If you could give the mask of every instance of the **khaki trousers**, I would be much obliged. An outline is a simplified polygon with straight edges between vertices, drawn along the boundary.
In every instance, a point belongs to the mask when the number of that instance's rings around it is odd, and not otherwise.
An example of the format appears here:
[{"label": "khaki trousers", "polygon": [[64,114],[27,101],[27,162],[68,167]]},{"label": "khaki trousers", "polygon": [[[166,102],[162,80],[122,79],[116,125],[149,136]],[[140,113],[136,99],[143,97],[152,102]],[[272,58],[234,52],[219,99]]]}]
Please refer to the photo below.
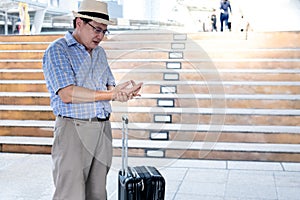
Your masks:
[{"label": "khaki trousers", "polygon": [[55,189],[53,200],[106,200],[106,177],[111,165],[112,157],[112,140],[111,125],[109,121],[97,122],[89,122],[59,117],[57,117],[55,122],[54,139],[52,150],[53,170],[53,177]]}]

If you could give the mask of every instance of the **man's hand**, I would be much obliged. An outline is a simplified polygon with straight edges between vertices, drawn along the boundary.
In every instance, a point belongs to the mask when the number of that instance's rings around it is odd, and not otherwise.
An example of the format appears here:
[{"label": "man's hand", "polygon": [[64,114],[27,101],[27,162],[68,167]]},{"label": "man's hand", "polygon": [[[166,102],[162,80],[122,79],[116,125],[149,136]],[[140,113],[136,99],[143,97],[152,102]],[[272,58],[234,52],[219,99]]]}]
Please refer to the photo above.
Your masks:
[{"label": "man's hand", "polygon": [[132,80],[131,80],[116,86],[113,91],[113,100],[119,101],[121,102],[125,102],[137,96],[140,96],[139,91],[140,93],[141,88],[143,83],[139,83],[137,84]]},{"label": "man's hand", "polygon": [[143,83],[136,84],[132,79],[131,82],[131,83],[133,87],[132,88],[136,87],[134,88],[136,88],[132,93],[133,97],[138,96],[140,96],[139,91],[140,93],[141,88]]}]

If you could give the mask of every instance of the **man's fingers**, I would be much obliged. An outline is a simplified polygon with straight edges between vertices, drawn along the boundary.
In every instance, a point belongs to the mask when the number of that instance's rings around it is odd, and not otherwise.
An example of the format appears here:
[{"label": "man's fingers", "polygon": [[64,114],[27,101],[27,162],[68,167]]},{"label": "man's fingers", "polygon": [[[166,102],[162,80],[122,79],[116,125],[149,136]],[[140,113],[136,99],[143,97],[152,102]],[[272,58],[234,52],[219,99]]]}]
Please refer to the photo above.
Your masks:
[{"label": "man's fingers", "polygon": [[138,83],[140,84],[136,84],[133,88],[134,88],[134,93],[138,93],[141,89],[143,83]]},{"label": "man's fingers", "polygon": [[133,83],[136,84],[131,88],[130,93],[130,95],[131,93],[133,97],[137,96],[141,96],[138,94],[141,89],[142,83],[137,84]]},{"label": "man's fingers", "polygon": [[122,83],[116,86],[118,87],[115,87],[119,90],[123,90],[124,89],[131,84],[131,81],[127,81],[127,82]]},{"label": "man's fingers", "polygon": [[129,100],[129,98],[125,92],[120,91],[120,92],[117,93],[116,97],[116,101],[123,102],[125,102]]},{"label": "man's fingers", "polygon": [[134,80],[131,80],[132,87],[133,86],[137,85],[136,84]]},{"label": "man's fingers", "polygon": [[130,85],[131,83],[132,82],[128,81],[122,84],[120,85],[122,85],[121,88],[122,89],[123,89]]},{"label": "man's fingers", "polygon": [[[143,84],[142,82],[141,82],[137,84],[132,80],[131,80],[129,81],[128,81],[118,85],[117,88],[118,88],[117,95],[117,99],[120,101],[124,102],[129,100],[132,99],[137,96],[142,96],[139,93]],[[130,85],[132,85],[132,87],[127,87]]]}]

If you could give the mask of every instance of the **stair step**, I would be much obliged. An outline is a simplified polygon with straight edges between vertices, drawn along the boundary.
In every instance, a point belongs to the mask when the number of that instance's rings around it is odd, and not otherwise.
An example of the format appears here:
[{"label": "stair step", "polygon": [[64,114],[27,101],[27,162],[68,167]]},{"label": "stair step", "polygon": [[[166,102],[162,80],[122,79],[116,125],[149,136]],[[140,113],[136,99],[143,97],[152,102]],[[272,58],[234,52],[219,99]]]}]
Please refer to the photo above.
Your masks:
[{"label": "stair step", "polygon": [[238,99],[243,100],[241,99],[256,100],[300,100],[300,95],[289,95],[283,94],[285,95],[269,94],[250,94],[252,95],[244,94],[144,94],[140,97],[136,97],[136,99],[160,99],[164,98],[173,99],[212,99],[210,98],[217,99]]},{"label": "stair step", "polygon": [[[128,144],[129,148],[128,152],[129,156],[166,157],[164,158],[199,158],[212,159],[216,159],[237,160],[247,160],[251,157],[251,160],[275,161],[286,161],[299,162],[300,154],[300,144],[274,144],[240,143],[207,142],[195,142],[173,141],[160,141],[138,140],[129,140]],[[53,140],[52,138],[30,137],[16,137],[0,136],[1,152],[24,152],[25,148],[27,153],[50,153]],[[118,139],[113,139],[114,155],[120,155],[120,152],[122,141]],[[277,156],[281,154],[281,157]]]},{"label": "stair step", "polygon": [[[166,68],[166,63],[171,62],[180,62],[182,69],[204,69],[208,67],[212,69],[276,69],[299,69],[300,67],[299,63],[300,59],[269,59],[265,58],[263,59],[194,59],[190,61],[179,59],[128,59],[108,60],[112,69],[131,68],[157,68]],[[0,59],[0,69],[42,69],[42,59]]]},{"label": "stair step", "polygon": [[[149,49],[178,50],[185,50],[185,49],[202,51],[209,52],[215,51],[224,52],[237,51],[245,51],[250,49],[253,51],[277,51],[279,50],[296,51],[298,47],[293,45],[289,47],[285,46],[269,46],[265,47],[261,45],[253,45],[253,41],[241,40],[228,40],[218,41],[218,43],[213,42],[210,40],[196,40],[188,39],[184,41],[165,40],[147,41],[143,41],[139,42],[135,40],[133,41],[124,41],[106,40],[101,42],[100,45],[102,47],[106,50],[123,50],[127,49],[128,51],[137,50]],[[0,50],[45,50],[52,42],[0,42]]]},{"label": "stair step", "polygon": [[52,34],[46,35],[47,34],[43,35],[1,35],[0,37],[0,41],[3,42],[51,42],[63,36],[62,34],[58,34],[56,35]]},{"label": "stair step", "polygon": [[49,46],[50,42],[0,42],[0,50],[44,50]]},{"label": "stair step", "polygon": [[[173,96],[166,94],[155,94],[154,96],[150,95],[148,97],[140,98],[139,101],[132,101],[127,103],[128,106],[143,106],[158,107],[157,99],[174,99],[174,104],[183,107],[192,107],[196,106],[203,107],[212,107],[214,103],[221,103],[223,106],[226,101],[226,108],[261,108],[270,109],[274,108],[291,109],[300,109],[299,98],[297,95],[232,95],[226,95],[226,99],[222,97],[215,99],[215,95],[202,95],[200,99],[195,99],[195,96],[191,95],[190,98],[182,99],[177,98]],[[9,105],[13,104],[18,105],[50,105],[49,93],[37,92],[0,92],[0,96],[2,105]],[[113,102],[114,106],[118,106],[120,104],[117,102]],[[212,102],[212,96],[215,100]],[[280,97],[279,100],[275,98]]]},{"label": "stair step", "polygon": [[[53,137],[53,127],[24,127],[4,126],[0,128],[0,136],[13,136],[30,137]],[[296,141],[298,140],[293,140]]]},{"label": "stair step", "polygon": [[[143,94],[139,97],[134,97],[137,99],[213,99],[225,99],[227,100],[234,99],[243,100],[241,99],[254,100],[291,100],[296,101],[300,100],[300,95],[274,94],[250,94],[252,95],[244,94],[168,94],[170,93],[162,94],[151,94],[147,93],[149,94]],[[50,94],[46,92],[0,92],[0,97],[50,97]]]},{"label": "stair step", "polygon": [[213,51],[224,51],[222,52],[230,51],[233,49],[243,51],[246,49],[250,49],[255,51],[259,49],[266,49],[267,51],[270,49],[296,49],[300,46],[294,44],[288,45],[279,45],[275,44],[267,46],[263,44],[259,44],[254,41],[248,40],[225,40],[213,41],[209,39],[198,39],[194,40],[189,38],[186,40],[160,40],[158,39],[154,41],[142,41],[140,42],[136,40],[128,41],[116,41],[112,39],[111,40],[101,41],[100,46],[107,50],[122,50],[126,49],[130,50],[151,49],[177,50],[183,50],[187,49],[191,50],[206,51],[208,52]]},{"label": "stair step", "polygon": [[[157,133],[152,130],[129,130],[129,139],[134,139],[147,140],[152,137],[154,141],[165,139],[163,140],[180,141],[211,141],[241,143],[263,143],[286,144],[300,144],[300,134],[290,133],[267,133],[259,132],[261,133],[241,132],[212,132],[178,131],[167,131],[167,133]],[[8,136],[31,137],[53,137],[53,127],[26,127],[6,126],[0,128],[0,136]],[[121,132],[120,128],[115,128],[112,130],[113,138],[117,139],[121,139]]]},{"label": "stair step", "polygon": [[40,60],[35,60],[37,59],[32,60],[26,59],[4,59],[0,59],[0,68],[3,69],[37,69],[41,69],[42,67],[42,61]]},{"label": "stair step", "polygon": [[0,59],[42,59],[42,58],[44,54],[44,50],[6,50],[0,50]]},{"label": "stair step", "polygon": [[[150,145],[154,149],[170,149],[193,150],[204,150],[227,151],[233,151],[256,152],[272,152],[281,153],[285,152],[294,153],[300,153],[300,145],[296,144],[271,144],[249,143],[237,143],[203,142],[193,142],[187,141],[189,142],[179,141],[162,141],[140,140],[128,140],[128,148],[136,148],[147,149]],[[13,144],[36,145],[45,145],[50,146],[53,142],[53,138],[33,137],[18,137],[0,136],[0,143],[5,144]],[[116,148],[122,148],[122,141],[119,139],[113,139],[113,146]]]},{"label": "stair step", "polygon": [[[134,31],[125,31],[112,33],[108,38],[103,40],[122,42],[120,41],[139,41],[143,42],[148,41],[176,41],[177,36],[185,36],[189,40],[195,41],[199,40],[203,41],[217,41],[217,43],[224,41],[233,41],[242,42],[246,40],[249,41],[252,46],[269,47],[300,47],[299,36],[299,32],[294,32],[290,31],[284,32],[247,32],[247,37],[245,33],[227,33],[223,32],[217,33],[192,33],[184,34],[172,31],[168,31],[166,30],[159,32],[159,30],[151,30],[146,31],[136,30]],[[55,35],[32,35],[28,36],[24,35],[12,35],[6,36],[2,35],[0,38],[0,41],[5,42],[51,42],[58,38],[63,37],[65,34],[59,34]]]},{"label": "stair step", "polygon": [[[231,114],[246,115],[281,115],[296,116],[300,115],[300,109],[251,109],[247,108],[243,109],[227,108],[193,108],[171,107],[130,107],[130,109],[127,107],[118,107],[114,106],[112,109],[113,113],[117,112],[140,113],[161,113],[161,112],[178,114],[182,113],[183,114],[223,114],[225,113],[229,115]],[[52,111],[52,108],[49,106],[40,106],[12,105],[0,105],[0,111],[6,110],[23,111]]]},{"label": "stair step", "polygon": [[[170,86],[174,85],[178,86],[185,85],[195,85],[199,86],[216,85],[220,85],[220,83],[225,86],[300,86],[300,81],[208,81],[210,82],[204,81],[192,81],[186,80],[188,81],[147,81],[143,82],[143,85],[150,86],[157,86],[155,85],[162,86]],[[2,80],[4,79],[0,80],[0,84],[46,84],[46,80],[34,80],[30,79],[26,80]],[[1,74],[1,69],[0,72]]]},{"label": "stair step", "polygon": [[[195,69],[167,69],[163,68],[159,69],[148,68],[132,69],[128,68],[126,69],[122,68],[124,69],[113,69],[112,71],[115,73],[128,73],[134,71],[132,72],[139,73],[166,73],[168,72],[193,73],[197,72],[203,74],[210,74],[218,72],[219,73],[244,73],[263,74],[287,74],[300,73],[300,69],[218,69],[218,70],[213,68],[201,69],[193,68]],[[0,73],[43,73],[42,69],[0,69]]]},{"label": "stair step", "polygon": [[[132,139],[148,140],[149,139],[156,141],[162,140],[179,141],[200,141],[221,142],[244,143],[261,143],[268,144],[266,143],[283,144],[300,144],[300,134],[296,133],[274,133],[254,132],[256,133],[250,132],[245,132],[248,130],[240,130],[240,132],[233,132],[227,131],[217,132],[197,131],[199,132],[193,131],[182,131],[178,130],[172,131],[167,131],[163,130],[157,133],[156,131],[150,130],[129,130],[129,138]],[[113,138],[118,139],[122,139],[122,134],[120,129],[113,129]]]},{"label": "stair step", "polygon": [[[240,133],[238,132],[259,133],[287,133],[300,134],[300,126],[266,126],[268,125],[263,126],[241,125],[223,125],[215,124],[217,125],[203,124],[179,124],[171,123],[173,124],[163,123],[132,123],[128,126],[130,130],[146,130],[153,131],[158,130],[163,131],[161,130],[176,131],[191,131],[208,132],[206,131],[215,132],[220,132],[218,131],[227,132],[231,132],[231,133],[235,132]],[[44,120],[38,121],[40,120],[0,120],[0,127],[33,127],[54,128],[54,121]],[[112,128],[115,129],[121,128],[121,124],[117,122],[112,122]]]},{"label": "stair step", "polygon": [[[279,58],[283,58],[296,59],[300,57],[300,49],[288,49],[258,50],[249,50],[245,51],[236,50],[228,51],[217,51],[213,52],[197,51],[185,51],[174,54],[175,58],[193,59],[200,58],[233,58]],[[149,59],[153,58],[162,59],[167,59],[171,57],[170,51],[155,50],[143,49],[133,51],[123,50],[108,50],[106,51],[108,59],[134,59],[132,58]],[[42,59],[44,54],[44,50],[0,50],[0,59]]]},{"label": "stair step", "polygon": [[[221,81],[223,82],[217,81],[176,81],[143,81],[142,93],[169,93],[173,93],[172,88],[175,89],[175,93],[185,93],[189,92],[206,94],[210,94],[209,88],[219,87],[223,89],[225,94],[234,94],[238,93],[249,94],[257,93],[268,94],[298,94],[299,90],[300,82],[292,81]],[[0,85],[3,89],[2,92],[48,92],[46,85],[44,80],[19,80],[0,80]],[[28,78],[27,74],[23,74],[24,78]],[[4,77],[9,78],[13,77],[7,77],[5,73]],[[1,76],[1,69],[0,71],[0,78]]]},{"label": "stair step", "polygon": [[[185,81],[201,81],[205,80],[209,83],[213,79],[215,83],[216,80],[225,81],[287,81],[293,81],[295,82],[300,80],[300,69],[215,69],[210,69],[145,69],[112,69],[114,75],[117,80],[129,79],[138,80],[142,79],[144,81],[161,81],[165,79],[166,74],[178,74],[178,79],[183,81],[185,84]],[[3,80],[15,80],[16,83],[19,80],[44,80],[44,76],[42,71],[37,69],[28,69],[23,71],[20,69],[2,69],[0,72],[0,78]],[[6,82],[1,81],[2,84]]]},{"label": "stair step", "polygon": [[[220,124],[223,120],[223,125],[278,125],[295,126],[299,125],[300,117],[300,110],[287,110],[279,109],[281,110],[265,109],[227,109],[217,108],[213,109],[201,108],[167,108],[135,107],[117,107],[112,109],[114,110],[110,121],[119,121],[117,113],[129,113],[129,117],[136,122],[145,122],[154,121],[158,115],[171,115],[172,119],[172,123],[180,123],[197,124],[195,123],[209,124],[216,123],[217,119]],[[44,106],[14,106],[2,105],[0,108],[0,112],[3,120],[54,120],[55,118],[50,107]]]}]

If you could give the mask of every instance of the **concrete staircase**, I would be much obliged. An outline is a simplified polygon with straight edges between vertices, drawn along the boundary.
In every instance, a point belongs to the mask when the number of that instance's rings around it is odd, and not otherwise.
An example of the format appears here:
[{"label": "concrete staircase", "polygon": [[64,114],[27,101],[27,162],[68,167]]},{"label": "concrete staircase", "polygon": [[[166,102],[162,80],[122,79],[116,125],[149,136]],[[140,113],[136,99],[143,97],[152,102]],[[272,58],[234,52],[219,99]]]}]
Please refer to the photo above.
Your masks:
[{"label": "concrete staircase", "polygon": [[[110,65],[116,78],[120,82],[130,79],[145,82],[141,97],[127,103],[113,102],[113,113],[112,118],[114,153],[117,156],[121,154],[121,115],[127,112],[130,122],[129,156],[205,159],[275,161],[300,162],[300,32],[248,33],[201,33],[187,34],[164,31],[135,31],[111,34],[101,45],[106,49]],[[0,117],[0,152],[51,153],[52,131],[55,119],[49,106],[49,95],[46,89],[40,62],[49,43],[62,35],[44,35],[42,36],[0,36]]]}]

